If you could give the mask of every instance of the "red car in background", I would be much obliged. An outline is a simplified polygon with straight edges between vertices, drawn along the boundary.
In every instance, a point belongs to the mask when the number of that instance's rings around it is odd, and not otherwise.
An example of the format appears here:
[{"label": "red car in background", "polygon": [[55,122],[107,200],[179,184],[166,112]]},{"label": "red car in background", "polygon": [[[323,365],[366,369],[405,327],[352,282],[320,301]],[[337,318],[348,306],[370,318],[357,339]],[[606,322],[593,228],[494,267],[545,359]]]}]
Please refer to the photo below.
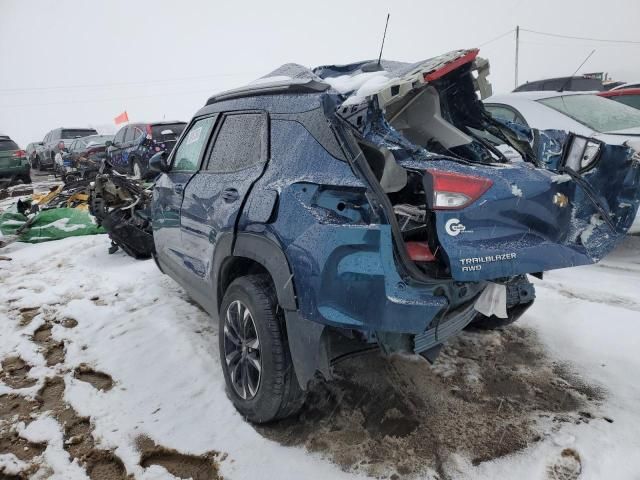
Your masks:
[{"label": "red car in background", "polygon": [[640,88],[625,88],[627,89],[614,90],[606,91],[598,93],[599,96],[605,97],[619,102],[635,108],[640,110]]}]

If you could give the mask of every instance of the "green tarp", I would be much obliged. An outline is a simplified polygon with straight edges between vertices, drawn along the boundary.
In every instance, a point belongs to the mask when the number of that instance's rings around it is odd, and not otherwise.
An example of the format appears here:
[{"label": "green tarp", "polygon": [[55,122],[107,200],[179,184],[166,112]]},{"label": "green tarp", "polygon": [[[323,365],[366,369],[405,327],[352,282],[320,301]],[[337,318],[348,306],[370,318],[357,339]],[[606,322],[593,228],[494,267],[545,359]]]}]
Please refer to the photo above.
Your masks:
[{"label": "green tarp", "polygon": [[[35,219],[29,228],[20,235],[19,241],[33,243],[56,240],[73,236],[92,235],[106,232],[103,228],[96,225],[86,210],[75,208],[55,208],[38,212]],[[4,236],[15,235],[17,231],[29,218],[15,211],[0,212],[0,231]]]}]

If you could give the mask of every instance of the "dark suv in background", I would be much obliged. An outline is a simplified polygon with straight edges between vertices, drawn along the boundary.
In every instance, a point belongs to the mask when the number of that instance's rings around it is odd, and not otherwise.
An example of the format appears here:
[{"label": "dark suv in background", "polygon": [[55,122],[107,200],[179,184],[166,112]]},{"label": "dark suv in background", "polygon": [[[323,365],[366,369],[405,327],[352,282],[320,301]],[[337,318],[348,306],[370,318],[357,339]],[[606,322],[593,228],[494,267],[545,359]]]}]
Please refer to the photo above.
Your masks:
[{"label": "dark suv in background", "polygon": [[137,178],[146,178],[149,174],[149,158],[159,152],[164,151],[170,153],[180,135],[186,126],[186,122],[176,121],[130,124],[120,129],[116,134],[112,142],[107,142],[106,156],[113,167],[119,172],[129,174]]},{"label": "dark suv in background", "polygon": [[31,183],[30,172],[30,166],[25,151],[20,149],[18,145],[8,136],[0,134],[0,186],[7,184],[11,184],[20,181],[24,183]]},{"label": "dark suv in background", "polygon": [[95,129],[85,128],[58,128],[49,132],[39,144],[36,148],[35,155],[32,165],[33,168],[38,169],[53,168],[55,164],[55,157],[57,153],[63,153],[66,149],[75,139],[98,134]]}]

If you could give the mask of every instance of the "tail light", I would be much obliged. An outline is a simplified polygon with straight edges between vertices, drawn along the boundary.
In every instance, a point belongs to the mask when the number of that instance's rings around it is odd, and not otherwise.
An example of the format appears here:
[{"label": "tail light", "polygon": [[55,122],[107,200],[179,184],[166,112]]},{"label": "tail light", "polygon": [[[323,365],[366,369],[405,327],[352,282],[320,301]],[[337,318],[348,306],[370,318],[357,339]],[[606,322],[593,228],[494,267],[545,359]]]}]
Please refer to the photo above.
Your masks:
[{"label": "tail light", "polygon": [[431,208],[435,210],[458,209],[464,208],[472,203],[482,196],[493,184],[491,180],[486,178],[457,173],[439,171],[432,169],[426,170],[431,174],[433,195]]},{"label": "tail light", "polygon": [[146,138],[149,140],[153,139],[152,138],[152,130],[151,125],[146,125]]},{"label": "tail light", "polygon": [[427,242],[411,241],[405,243],[406,248],[409,255],[412,261],[419,262],[431,262],[436,260],[435,255],[431,251]]},{"label": "tail light", "polygon": [[16,150],[18,151],[14,152],[12,156],[15,158],[25,158],[26,156],[26,152],[23,150]]}]

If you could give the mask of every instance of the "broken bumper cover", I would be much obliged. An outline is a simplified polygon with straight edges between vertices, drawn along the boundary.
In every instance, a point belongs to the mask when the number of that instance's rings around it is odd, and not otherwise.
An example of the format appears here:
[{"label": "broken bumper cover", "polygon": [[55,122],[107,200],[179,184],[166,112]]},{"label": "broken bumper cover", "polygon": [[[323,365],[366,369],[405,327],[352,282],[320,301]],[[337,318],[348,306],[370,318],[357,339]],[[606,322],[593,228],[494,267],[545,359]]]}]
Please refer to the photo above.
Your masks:
[{"label": "broken bumper cover", "polygon": [[421,334],[415,335],[414,340],[414,352],[418,354],[429,351],[434,347],[443,343],[463,330],[475,317],[477,313],[474,307],[474,302],[472,301],[447,314],[440,321],[436,320],[430,328]]}]

